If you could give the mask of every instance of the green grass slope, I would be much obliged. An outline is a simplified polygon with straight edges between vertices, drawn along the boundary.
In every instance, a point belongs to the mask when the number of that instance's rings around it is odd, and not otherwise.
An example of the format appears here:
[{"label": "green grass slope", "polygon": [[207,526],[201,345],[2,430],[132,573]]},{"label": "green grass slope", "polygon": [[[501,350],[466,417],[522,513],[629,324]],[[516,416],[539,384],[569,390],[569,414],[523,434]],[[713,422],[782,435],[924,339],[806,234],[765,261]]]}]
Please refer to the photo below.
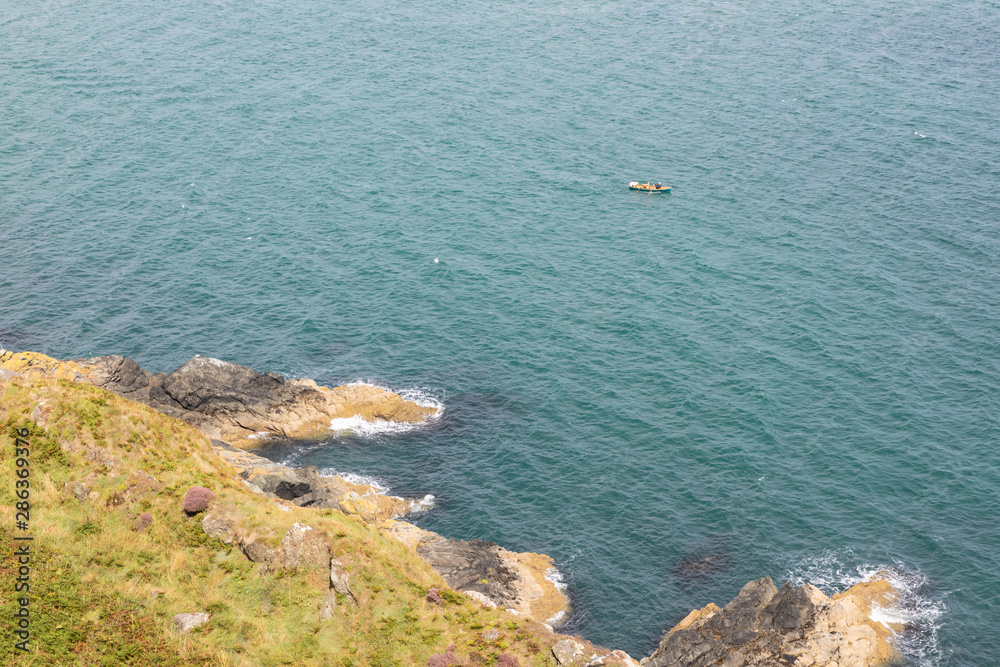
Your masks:
[{"label": "green grass slope", "polygon": [[[454,643],[453,657],[463,665],[553,665],[550,648],[558,638],[540,625],[482,605],[445,589],[441,605],[427,600],[430,587],[446,588],[442,580],[413,551],[354,518],[336,512],[284,507],[250,491],[212,451],[205,436],[183,423],[89,385],[49,379],[0,381],[0,497],[0,584],[9,592],[2,597],[4,665],[244,665],[421,666]],[[330,619],[320,620],[320,607],[331,589],[328,569],[262,569],[235,546],[203,533],[202,514],[190,517],[182,509],[183,495],[192,484],[207,487],[216,494],[209,511],[237,519],[240,533],[275,549],[294,522],[312,526],[344,567],[357,603],[341,595]],[[20,574],[16,548],[30,543],[30,643],[27,653],[14,648],[20,594],[12,591]],[[172,616],[186,612],[210,612],[210,622],[182,636],[174,627]],[[17,503],[30,502],[28,530],[17,528]],[[27,433],[28,456],[18,456],[18,433]],[[153,518],[148,528],[136,529],[137,519],[146,512]],[[28,499],[15,496],[27,487]]]}]

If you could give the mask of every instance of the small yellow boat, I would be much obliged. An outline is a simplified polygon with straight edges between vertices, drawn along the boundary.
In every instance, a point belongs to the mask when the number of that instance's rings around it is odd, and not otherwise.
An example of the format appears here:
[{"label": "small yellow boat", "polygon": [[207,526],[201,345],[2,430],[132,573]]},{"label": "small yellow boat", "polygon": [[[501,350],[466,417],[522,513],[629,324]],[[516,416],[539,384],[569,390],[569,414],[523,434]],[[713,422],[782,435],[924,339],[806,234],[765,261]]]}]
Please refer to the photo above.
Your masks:
[{"label": "small yellow boat", "polygon": [[650,182],[642,183],[634,181],[629,183],[630,190],[652,193],[661,193],[670,192],[671,187],[662,185],[658,183],[655,184]]}]

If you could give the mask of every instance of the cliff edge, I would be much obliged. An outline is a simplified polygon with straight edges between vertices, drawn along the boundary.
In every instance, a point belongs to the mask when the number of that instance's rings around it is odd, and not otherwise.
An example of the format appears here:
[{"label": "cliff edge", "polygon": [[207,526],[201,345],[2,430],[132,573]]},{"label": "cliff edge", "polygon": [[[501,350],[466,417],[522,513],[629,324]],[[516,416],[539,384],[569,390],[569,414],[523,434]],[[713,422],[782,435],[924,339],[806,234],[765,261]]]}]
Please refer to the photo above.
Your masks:
[{"label": "cliff edge", "polygon": [[26,376],[40,376],[92,384],[191,424],[210,437],[219,439],[241,448],[256,446],[261,435],[295,438],[313,437],[329,431],[332,420],[359,417],[365,420],[420,424],[435,416],[439,409],[420,405],[386,389],[362,384],[352,384],[329,388],[308,379],[288,380],[275,373],[260,374],[248,367],[213,358],[196,356],[171,373],[150,373],[133,360],[117,355],[60,361],[39,353],[1,351],[0,368]]}]

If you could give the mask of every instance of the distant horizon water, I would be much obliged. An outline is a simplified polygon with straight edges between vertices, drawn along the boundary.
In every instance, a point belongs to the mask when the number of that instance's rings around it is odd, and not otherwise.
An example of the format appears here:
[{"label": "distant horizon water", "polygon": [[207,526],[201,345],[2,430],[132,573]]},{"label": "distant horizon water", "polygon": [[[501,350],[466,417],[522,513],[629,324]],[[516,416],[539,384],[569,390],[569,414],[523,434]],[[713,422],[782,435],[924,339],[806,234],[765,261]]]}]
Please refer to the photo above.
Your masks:
[{"label": "distant horizon water", "polygon": [[[983,667],[1000,654],[995,622],[1000,614],[1000,428],[1000,48],[1000,11],[994,2],[781,2],[754,8],[738,2],[506,2],[319,3],[313,0],[181,3],[164,6],[56,2],[0,8],[0,109],[0,345],[67,358],[123,353],[153,371],[171,371],[196,353],[326,384],[369,381],[439,402],[445,413],[431,426],[398,433],[336,434],[323,443],[269,443],[269,457],[369,477],[400,495],[435,498],[419,525],[455,539],[477,538],[553,556],[574,605],[565,629],[640,658],[690,609],[728,602],[745,582],[767,575],[838,590],[877,571],[887,571],[906,594],[893,613],[911,623],[901,640],[909,667]],[[668,196],[628,191],[633,179],[673,186]]]}]

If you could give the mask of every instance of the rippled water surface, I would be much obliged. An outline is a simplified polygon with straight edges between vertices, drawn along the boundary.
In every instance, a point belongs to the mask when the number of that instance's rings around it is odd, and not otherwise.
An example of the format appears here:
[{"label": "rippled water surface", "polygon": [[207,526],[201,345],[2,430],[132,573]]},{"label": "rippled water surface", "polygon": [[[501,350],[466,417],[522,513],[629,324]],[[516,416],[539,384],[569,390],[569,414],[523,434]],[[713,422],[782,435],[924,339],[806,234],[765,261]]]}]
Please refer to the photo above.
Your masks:
[{"label": "rippled water surface", "polygon": [[[421,525],[454,538],[482,538],[554,556],[574,598],[569,630],[642,657],[662,631],[695,606],[728,601],[745,581],[765,574],[837,587],[888,566],[908,593],[902,612],[915,621],[905,640],[909,665],[988,666],[998,656],[1000,457],[996,452],[1000,409],[1000,167],[1000,7],[994,2],[716,2],[414,1],[405,3],[273,1],[143,3],[54,1],[0,6],[0,345],[67,357],[123,352],[153,370],[171,370],[196,353],[329,383],[364,379],[422,392],[447,406],[437,425],[403,434],[332,438],[321,447],[281,446],[270,451],[281,459],[374,476],[397,493],[437,496]],[[630,179],[664,181],[674,193],[655,197],[626,190]],[[708,556],[713,567],[685,566]]]}]

